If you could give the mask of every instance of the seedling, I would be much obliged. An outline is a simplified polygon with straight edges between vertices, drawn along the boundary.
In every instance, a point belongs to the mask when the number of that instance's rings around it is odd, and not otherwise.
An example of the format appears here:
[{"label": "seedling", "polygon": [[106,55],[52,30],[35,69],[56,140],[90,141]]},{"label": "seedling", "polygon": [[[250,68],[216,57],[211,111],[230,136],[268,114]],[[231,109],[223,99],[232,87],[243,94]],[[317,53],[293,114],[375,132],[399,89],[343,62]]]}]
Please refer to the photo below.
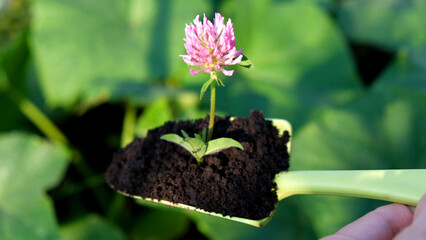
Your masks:
[{"label": "seedling", "polygon": [[196,134],[194,138],[189,137],[189,136],[186,132],[182,130],[183,138],[176,134],[167,134],[162,136],[161,139],[169,141],[178,144],[184,148],[188,151],[196,158],[199,165],[202,164],[204,156],[215,153],[220,151],[231,147],[235,147],[239,148],[243,150],[242,145],[238,142],[232,139],[228,138],[220,138],[216,139],[206,142],[206,129],[203,129],[202,135]]},{"label": "seedling", "polygon": [[222,72],[224,76],[232,76],[235,70],[227,70],[223,67],[225,66],[238,64],[249,69],[253,67],[252,62],[242,55],[243,49],[237,51],[235,47],[235,39],[232,21],[230,18],[225,26],[224,19],[219,13],[215,13],[214,23],[210,22],[204,14],[203,22],[200,21],[198,16],[194,19],[193,23],[186,25],[185,32],[185,47],[188,55],[179,55],[188,65],[200,67],[196,70],[191,68],[189,72],[193,75],[196,75],[203,71],[210,74],[210,79],[205,82],[202,87],[200,93],[200,100],[209,87],[211,89],[210,112],[208,131],[207,137],[205,137],[205,131],[203,131],[203,137],[195,134],[195,138],[191,138],[183,131],[184,139],[176,134],[170,134],[164,135],[161,139],[175,143],[181,146],[190,152],[197,160],[201,164],[203,160],[203,156],[214,153],[232,147],[237,147],[243,150],[242,145],[232,139],[226,138],[212,139],[214,125],[215,107],[216,85],[225,86],[222,80],[218,77],[218,73]]}]

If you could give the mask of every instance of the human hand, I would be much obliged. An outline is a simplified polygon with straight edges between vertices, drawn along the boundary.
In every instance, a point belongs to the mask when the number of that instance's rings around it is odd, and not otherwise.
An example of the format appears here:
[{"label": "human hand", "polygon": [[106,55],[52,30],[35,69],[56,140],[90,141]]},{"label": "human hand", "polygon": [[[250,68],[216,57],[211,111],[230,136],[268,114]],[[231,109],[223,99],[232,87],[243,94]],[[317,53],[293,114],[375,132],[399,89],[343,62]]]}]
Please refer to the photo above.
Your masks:
[{"label": "human hand", "polygon": [[334,234],[321,239],[323,240],[348,240],[363,239],[386,240],[404,240],[408,239],[413,240],[422,240],[426,239],[426,193],[420,200],[417,207],[414,211],[409,207],[401,204],[392,204],[380,207],[355,221],[347,225]]}]

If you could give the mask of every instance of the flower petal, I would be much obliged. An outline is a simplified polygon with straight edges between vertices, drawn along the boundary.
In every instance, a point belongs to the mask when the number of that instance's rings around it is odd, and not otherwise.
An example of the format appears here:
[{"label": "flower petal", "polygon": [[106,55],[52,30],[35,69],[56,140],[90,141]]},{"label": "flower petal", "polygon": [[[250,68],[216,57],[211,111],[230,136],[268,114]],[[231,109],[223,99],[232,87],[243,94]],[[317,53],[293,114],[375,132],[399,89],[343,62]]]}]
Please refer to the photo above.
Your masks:
[{"label": "flower petal", "polygon": [[226,23],[220,13],[216,13],[212,23],[204,13],[202,21],[200,21],[200,15],[196,16],[192,23],[186,25],[185,30],[185,43],[184,45],[188,55],[180,55],[186,64],[193,66],[198,66],[201,68],[194,71],[191,67],[190,74],[195,75],[203,71],[207,73],[222,71],[226,76],[230,76],[233,74],[233,70],[225,70],[223,66],[236,64],[241,62],[243,49],[237,51],[235,47],[235,39],[232,20],[230,18]]},{"label": "flower petal", "polygon": [[192,68],[191,68],[189,72],[190,72],[191,76],[192,74],[193,76],[198,74],[203,71],[203,69],[199,69],[194,71]]},{"label": "flower petal", "polygon": [[219,69],[222,71],[225,76],[232,76],[234,71],[235,70],[226,70],[223,68]]}]

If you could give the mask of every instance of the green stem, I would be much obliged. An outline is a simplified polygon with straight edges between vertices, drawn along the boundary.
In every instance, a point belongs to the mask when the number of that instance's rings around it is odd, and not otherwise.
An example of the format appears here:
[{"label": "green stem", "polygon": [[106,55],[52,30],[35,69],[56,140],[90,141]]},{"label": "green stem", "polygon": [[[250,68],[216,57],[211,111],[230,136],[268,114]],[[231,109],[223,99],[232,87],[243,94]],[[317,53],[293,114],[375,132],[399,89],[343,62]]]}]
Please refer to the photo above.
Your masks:
[{"label": "green stem", "polygon": [[[210,141],[212,138],[213,130],[214,126],[215,110],[215,101],[216,89],[215,87],[216,81],[212,81],[211,85],[211,97],[210,104],[211,102],[210,109],[210,116],[209,125],[208,134],[206,142]],[[214,77],[213,74],[212,77]]]},{"label": "green stem", "polygon": [[123,123],[122,133],[121,138],[121,146],[122,148],[129,144],[134,138],[134,128],[135,126],[137,109],[132,104],[128,104],[126,107]]},{"label": "green stem", "polygon": [[277,194],[279,200],[297,194],[313,194],[357,197],[381,200],[416,206],[419,200],[426,191],[426,169],[415,169],[411,170],[389,170],[327,171],[293,171],[280,173],[274,178],[277,185]]},{"label": "green stem", "polygon": [[16,102],[21,112],[34,124],[45,136],[54,141],[68,146],[68,141],[64,134],[60,131],[52,121],[28,99],[23,96],[18,92],[15,91],[10,94],[12,99]]}]

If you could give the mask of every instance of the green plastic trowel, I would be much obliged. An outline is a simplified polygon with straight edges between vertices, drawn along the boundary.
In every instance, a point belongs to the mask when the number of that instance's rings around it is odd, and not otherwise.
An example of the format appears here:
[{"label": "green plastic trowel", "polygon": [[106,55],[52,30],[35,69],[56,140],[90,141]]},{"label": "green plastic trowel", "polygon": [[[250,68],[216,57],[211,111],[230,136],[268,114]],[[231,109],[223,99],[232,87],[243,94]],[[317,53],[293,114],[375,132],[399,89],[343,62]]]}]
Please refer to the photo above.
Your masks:
[{"label": "green plastic trowel", "polygon": [[[290,196],[301,194],[307,194],[326,195],[356,197],[382,200],[416,206],[421,197],[426,191],[426,169],[411,169],[409,170],[336,170],[324,171],[320,170],[316,171],[291,171],[278,173],[274,180],[277,186],[276,191],[279,201]],[[250,219],[235,217],[224,216],[220,214],[212,212],[208,212],[195,207],[180,203],[174,203],[159,199],[143,198],[118,191],[124,195],[145,201],[157,203],[190,210],[222,218],[247,224],[258,227],[262,227],[270,221],[274,212],[273,210],[268,217],[261,219]],[[292,137],[291,125],[288,121],[279,119],[270,119],[278,129],[281,136],[287,130]],[[290,153],[291,139],[287,144],[287,148]]]}]

